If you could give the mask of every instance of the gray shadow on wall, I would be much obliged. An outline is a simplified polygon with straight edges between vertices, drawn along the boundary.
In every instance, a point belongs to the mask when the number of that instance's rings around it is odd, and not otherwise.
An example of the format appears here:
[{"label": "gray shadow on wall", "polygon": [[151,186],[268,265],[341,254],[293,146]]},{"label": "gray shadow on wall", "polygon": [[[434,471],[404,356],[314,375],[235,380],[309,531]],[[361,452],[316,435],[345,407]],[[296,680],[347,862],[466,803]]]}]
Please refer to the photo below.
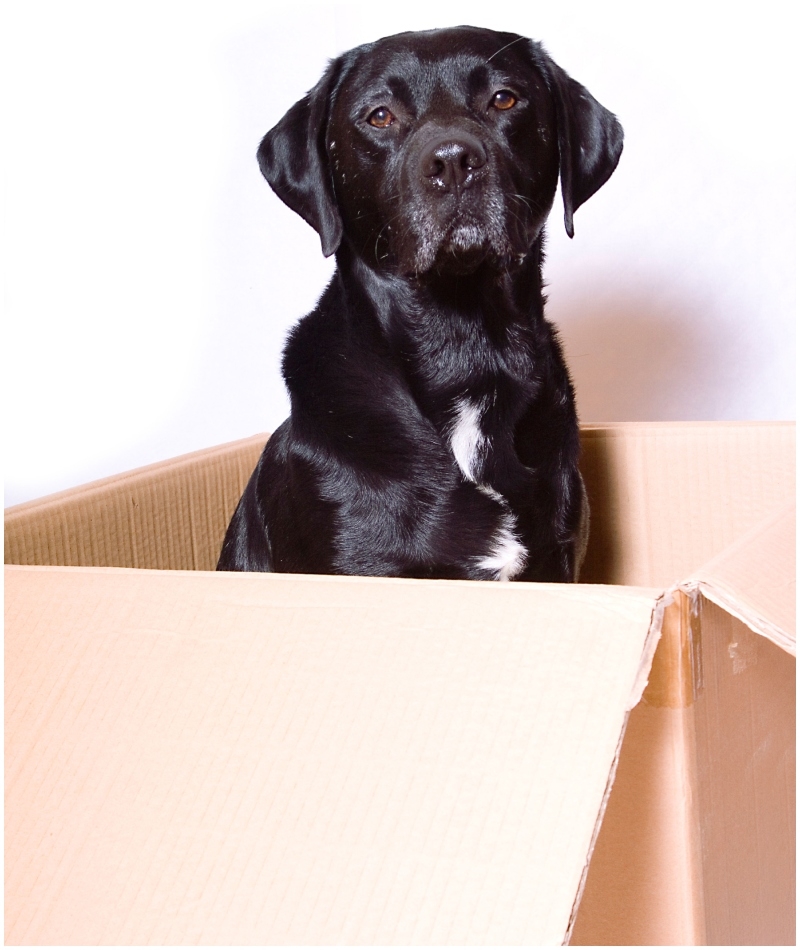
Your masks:
[{"label": "gray shadow on wall", "polygon": [[740,361],[736,356],[737,341],[724,338],[722,321],[715,321],[709,312],[701,313],[698,304],[685,306],[645,294],[604,298],[569,298],[547,313],[558,328],[576,392],[581,422],[653,421],[664,420],[706,420],[732,417],[729,409],[735,409],[743,385],[735,370]]}]

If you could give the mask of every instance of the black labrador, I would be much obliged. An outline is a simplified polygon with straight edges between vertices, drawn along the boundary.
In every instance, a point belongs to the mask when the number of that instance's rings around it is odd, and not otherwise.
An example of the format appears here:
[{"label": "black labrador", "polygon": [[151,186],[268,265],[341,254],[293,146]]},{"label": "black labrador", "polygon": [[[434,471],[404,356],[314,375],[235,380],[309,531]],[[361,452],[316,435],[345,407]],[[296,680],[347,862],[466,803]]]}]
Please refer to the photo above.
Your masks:
[{"label": "black labrador", "polygon": [[542,288],[543,231],[560,175],[566,231],[573,235],[573,212],[608,180],[621,156],[623,133],[618,120],[549,58],[540,45],[519,35],[463,27],[394,35],[347,52],[331,62],[321,80],[264,138],[257,153],[261,171],[279,197],[318,231],[325,256],[336,254],[337,270],[315,309],[291,331],[281,365],[291,399],[291,416],[271,436],[235,512],[223,543],[218,569],[229,570],[564,582],[576,579],[587,541],[588,508],[579,469],[579,436],[573,391],[556,333],[544,316]]}]

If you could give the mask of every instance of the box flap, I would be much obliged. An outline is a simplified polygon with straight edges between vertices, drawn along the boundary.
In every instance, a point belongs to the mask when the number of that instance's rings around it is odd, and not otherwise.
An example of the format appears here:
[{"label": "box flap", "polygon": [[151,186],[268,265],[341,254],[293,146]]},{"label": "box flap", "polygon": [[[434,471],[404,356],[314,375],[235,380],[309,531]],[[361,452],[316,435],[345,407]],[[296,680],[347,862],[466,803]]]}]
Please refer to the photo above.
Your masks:
[{"label": "box flap", "polygon": [[644,655],[651,653],[658,591],[591,587],[91,569],[6,567],[6,938],[8,943],[103,944],[392,943],[496,943],[559,944],[566,939]]},{"label": "box flap", "polygon": [[747,625],[753,631],[766,637],[792,655],[796,656],[796,631],[795,608],[796,586],[795,553],[795,501],[793,497],[776,511],[688,578],[680,587],[690,592],[699,590],[707,598]]},{"label": "box flap", "polygon": [[578,945],[643,946],[715,945],[756,946],[795,944],[795,658],[698,593],[691,597],[678,590],[666,614],[648,688],[629,718],[612,793],[599,834],[571,942]]},{"label": "box flap", "polygon": [[695,745],[693,793],[697,808],[706,944],[732,946],[796,946],[796,660],[725,609],[700,597],[699,610],[701,684],[691,717]]},{"label": "box flap", "polygon": [[5,509],[5,563],[32,565],[99,566],[160,569],[213,570],[216,565],[224,533],[244,487],[268,438],[263,434],[146,466]]}]

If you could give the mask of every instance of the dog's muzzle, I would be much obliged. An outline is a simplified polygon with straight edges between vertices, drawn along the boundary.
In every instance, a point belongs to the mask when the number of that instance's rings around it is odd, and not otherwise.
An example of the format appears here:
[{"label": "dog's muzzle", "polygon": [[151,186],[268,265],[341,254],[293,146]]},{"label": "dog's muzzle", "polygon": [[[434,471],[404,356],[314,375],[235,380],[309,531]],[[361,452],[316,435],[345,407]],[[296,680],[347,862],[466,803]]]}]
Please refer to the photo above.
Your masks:
[{"label": "dog's muzzle", "polygon": [[405,157],[401,203],[403,207],[404,227],[400,230],[398,256],[409,272],[419,275],[429,272],[460,274],[472,272],[488,258],[505,260],[514,254],[509,235],[507,208],[500,184],[501,175],[485,142],[471,130],[460,125],[445,127],[429,123],[419,129],[408,144]]}]

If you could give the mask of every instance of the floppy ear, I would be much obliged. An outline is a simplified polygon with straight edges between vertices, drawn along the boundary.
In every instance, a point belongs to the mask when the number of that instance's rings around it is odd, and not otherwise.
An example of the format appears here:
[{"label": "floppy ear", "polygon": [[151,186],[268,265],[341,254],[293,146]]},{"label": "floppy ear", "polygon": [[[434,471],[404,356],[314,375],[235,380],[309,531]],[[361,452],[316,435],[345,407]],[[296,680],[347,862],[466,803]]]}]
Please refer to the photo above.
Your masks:
[{"label": "floppy ear", "polygon": [[278,196],[319,233],[324,256],[329,257],[336,251],[342,239],[343,223],[336,205],[326,151],[325,139],[329,102],[340,71],[340,60],[332,62],[316,86],[301,100],[295,104],[263,139],[256,154],[263,175]]},{"label": "floppy ear", "polygon": [[623,130],[615,116],[594,99],[587,89],[573,79],[550,59],[548,64],[554,97],[558,127],[561,190],[563,199],[565,228],[570,238],[574,236],[573,213],[607,181],[617,166],[623,148]]}]

